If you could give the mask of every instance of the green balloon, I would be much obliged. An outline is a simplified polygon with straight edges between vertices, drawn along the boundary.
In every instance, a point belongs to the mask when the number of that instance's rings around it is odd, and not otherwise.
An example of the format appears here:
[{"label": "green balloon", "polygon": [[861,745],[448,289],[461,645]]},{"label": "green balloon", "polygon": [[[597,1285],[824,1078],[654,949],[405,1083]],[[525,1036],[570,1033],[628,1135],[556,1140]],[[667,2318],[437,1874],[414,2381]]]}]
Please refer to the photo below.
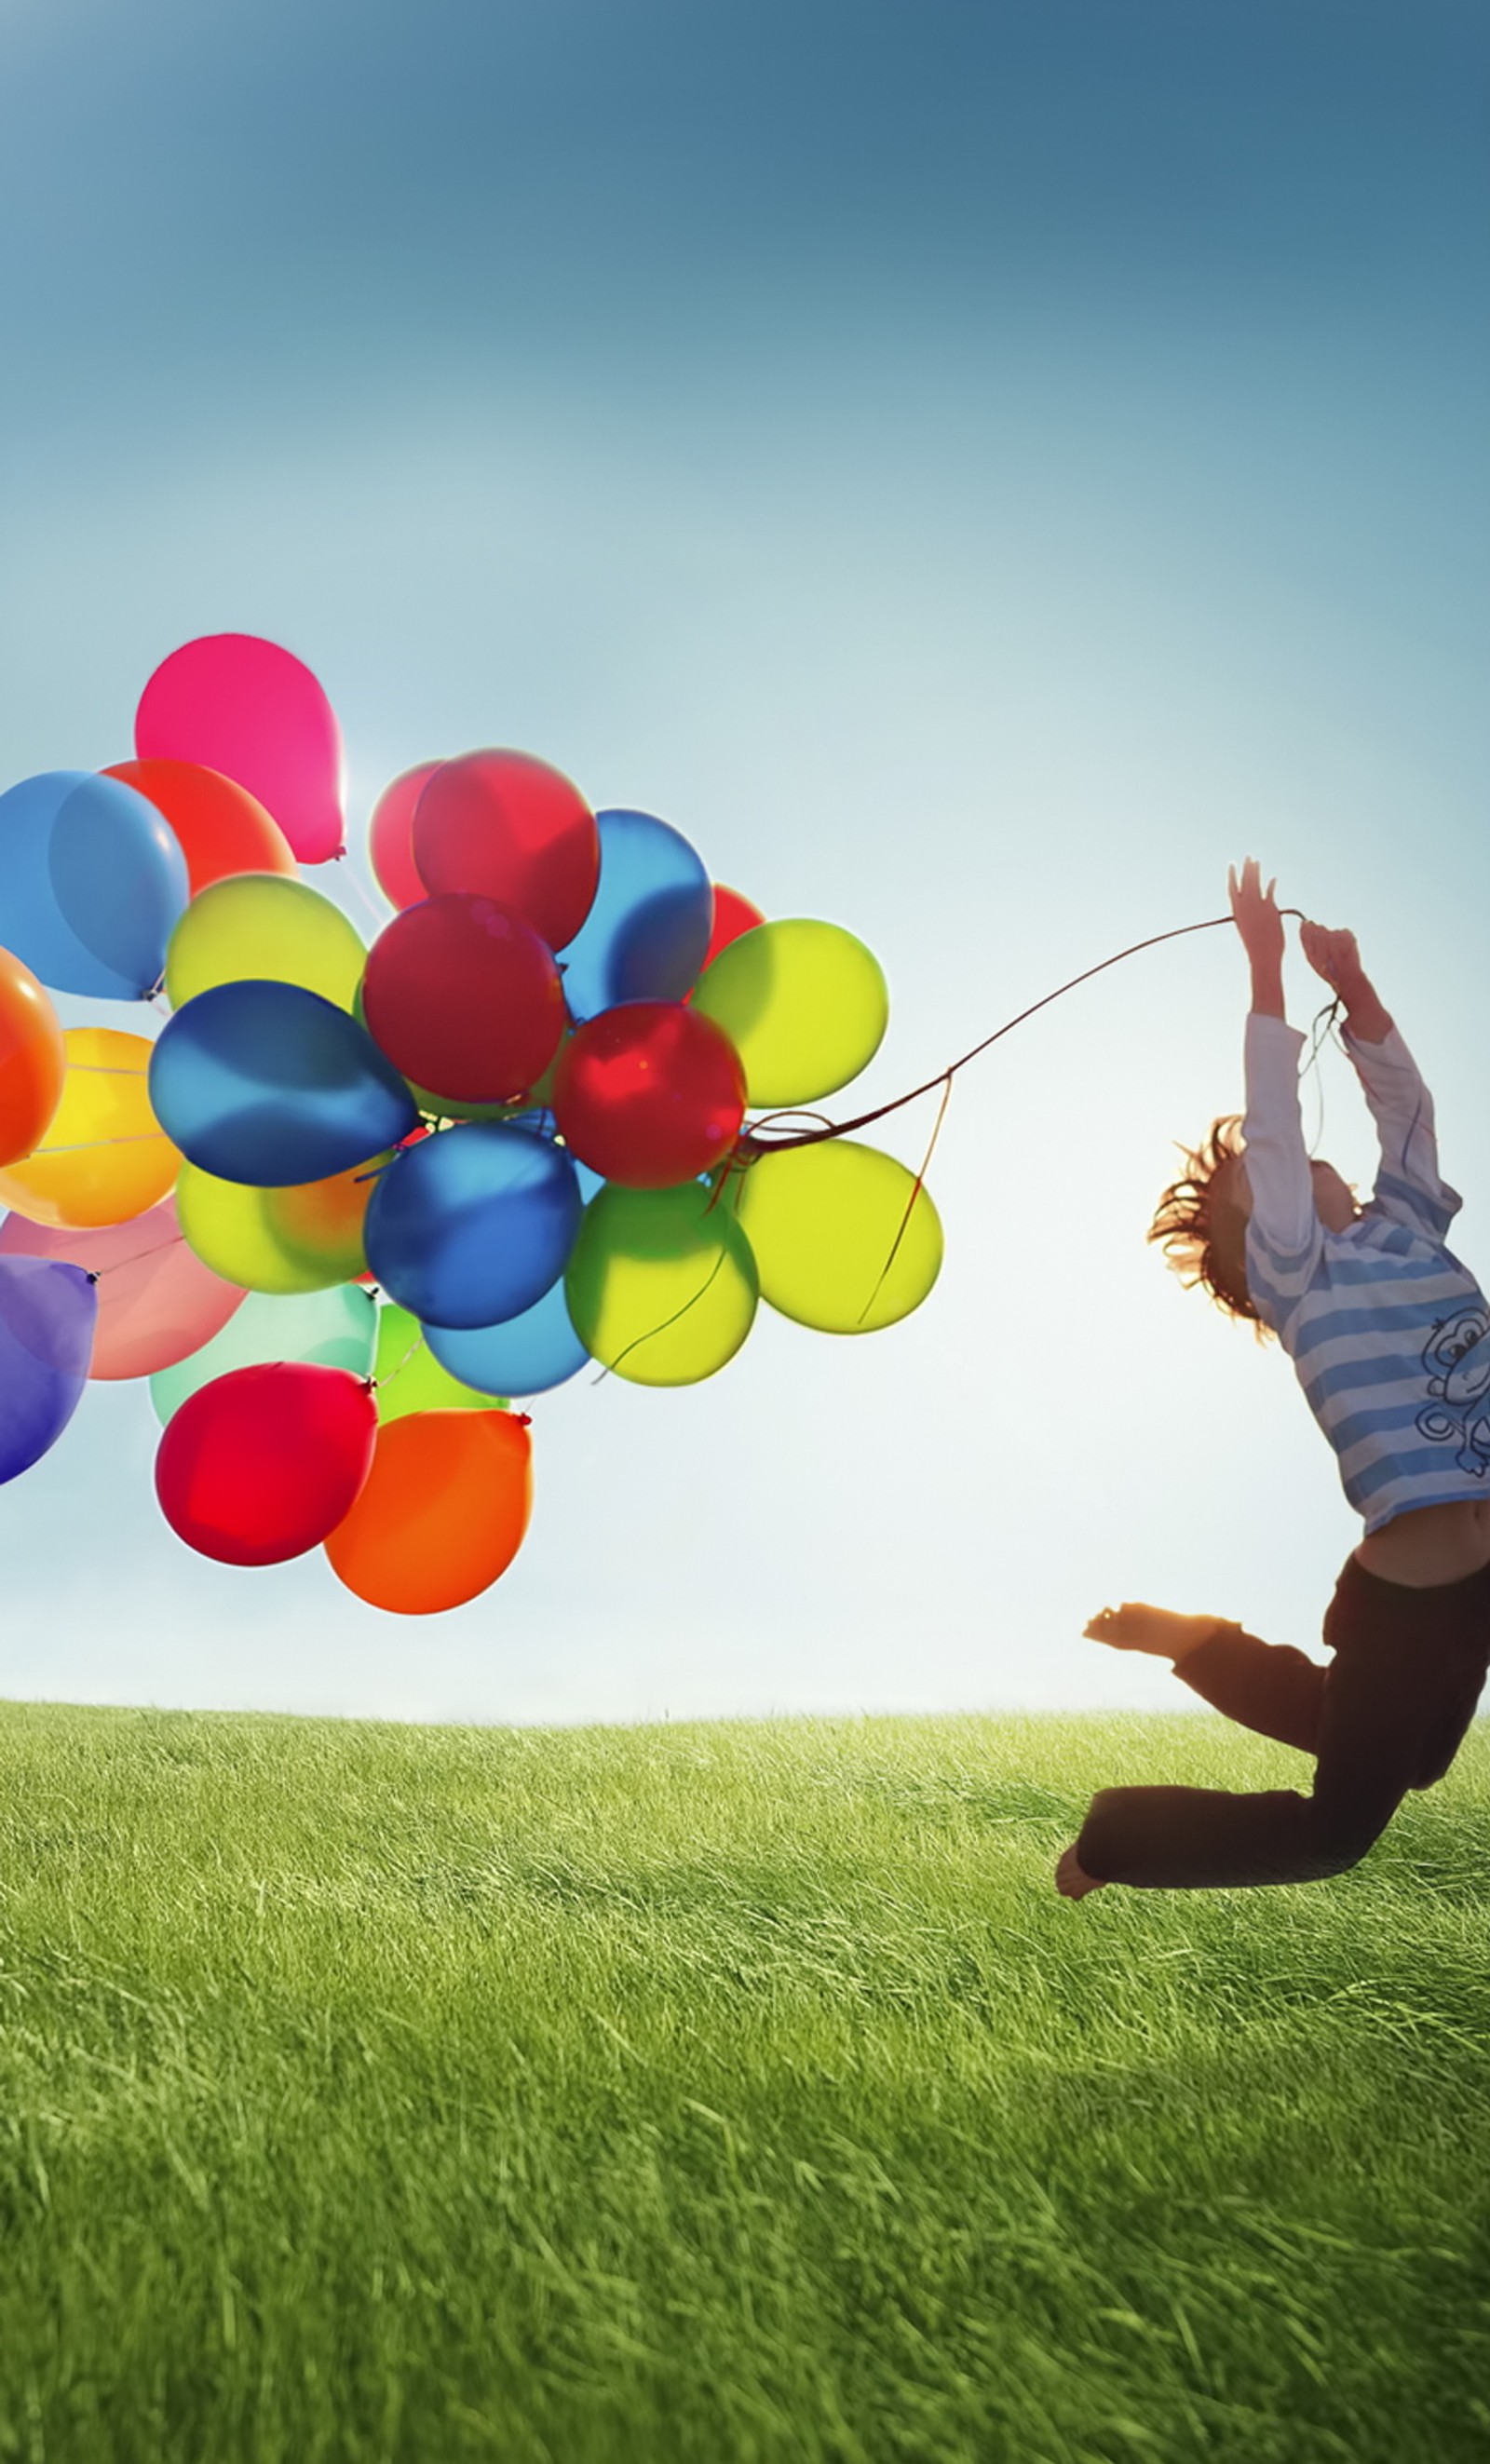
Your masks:
[{"label": "green balloon", "polygon": [[395,1304],[385,1301],[379,1313],[374,1376],[377,1382],[375,1398],[380,1424],[416,1413],[449,1409],[506,1409],[506,1401],[466,1386],[448,1372],[429,1350],[418,1318]]},{"label": "green balloon", "polygon": [[651,1191],[606,1184],[586,1208],[566,1276],[566,1294],[575,1330],[592,1356],[627,1381],[659,1387],[697,1382],[721,1368],[743,1344],[755,1320],[759,1281],[749,1243],[724,1199],[697,1181]]},{"label": "green balloon", "polygon": [[365,1287],[347,1285],[287,1297],[251,1292],[225,1327],[197,1352],[149,1378],[151,1400],[163,1425],[198,1388],[233,1370],[274,1362],[305,1362],[346,1369],[362,1377],[371,1374],[376,1335],[376,1305]]}]

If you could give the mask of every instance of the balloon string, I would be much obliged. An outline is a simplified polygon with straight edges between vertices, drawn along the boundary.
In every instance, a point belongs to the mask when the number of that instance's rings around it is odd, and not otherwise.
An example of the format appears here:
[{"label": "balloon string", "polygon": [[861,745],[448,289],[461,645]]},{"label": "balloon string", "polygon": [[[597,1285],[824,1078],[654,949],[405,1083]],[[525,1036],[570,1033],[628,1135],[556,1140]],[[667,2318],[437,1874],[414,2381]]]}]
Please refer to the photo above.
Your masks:
[{"label": "balloon string", "polygon": [[[729,1161],[743,1169],[768,1155],[822,1142],[867,1126],[941,1086],[942,1100],[927,1151],[895,1239],[874,1289],[859,1318],[862,1325],[891,1268],[921,1190],[949,1105],[953,1077],[959,1070],[1039,1010],[1108,967],[1149,947],[1199,931],[1235,922],[1229,914],[1151,935],[1107,957],[1025,1008],[932,1078],[907,1093],[848,1121],[835,1124],[825,1115],[795,1108],[760,1117],[739,1140]],[[722,1248],[710,1276],[691,1299],[656,1328],[634,1339],[591,1383],[599,1384],[637,1347],[674,1324],[704,1297],[724,1264],[726,1252]],[[778,1120],[806,1118],[821,1125],[788,1137],[759,1139],[759,1130]],[[706,1212],[713,1210],[731,1175],[725,1175],[716,1185]],[[1302,917],[1302,911],[1285,907],[1280,913]],[[738,1212],[740,1192],[736,1187],[734,1205]]]},{"label": "balloon string", "polygon": [[148,1067],[130,1067],[109,1065],[102,1065],[68,1060],[68,1075],[86,1074],[108,1074],[145,1078],[148,1074]]},{"label": "balloon string", "polygon": [[170,1247],[185,1241],[186,1235],[179,1230],[167,1235],[165,1240],[122,1259],[111,1260],[108,1264],[95,1271],[95,1281],[99,1276],[113,1272],[151,1257],[162,1254]]},{"label": "balloon string", "polygon": [[159,1129],[153,1132],[130,1134],[65,1145],[45,1145],[33,1151],[32,1155],[20,1160],[28,1163],[72,1153],[87,1152],[122,1143],[152,1142],[164,1139],[164,1133]]},{"label": "balloon string", "polygon": [[868,1316],[891,1269],[909,1226],[915,1204],[923,1190],[926,1177],[948,1110],[953,1085],[953,1076],[950,1070],[943,1083],[942,1098],[924,1158],[916,1177],[892,1245],[873,1289],[859,1317],[858,1324],[862,1327]]},{"label": "balloon string", "polygon": [[[1320,1011],[1312,1022],[1310,1046],[1301,1072],[1301,1081],[1317,1068],[1320,1053],[1335,1027],[1342,1005],[1338,995]],[[1317,1126],[1308,1150],[1311,1158],[1315,1155],[1325,1129],[1325,1103],[1323,1079],[1317,1075],[1315,1090],[1317,1099]]]},{"label": "balloon string", "polygon": [[[937,1074],[909,1092],[846,1121],[836,1123],[822,1115],[804,1115],[799,1111],[767,1114],[750,1126],[736,1146],[735,1158],[747,1165],[766,1155],[815,1144],[863,1129],[932,1090],[1041,1009],[1106,969],[1141,951],[1175,937],[1235,922],[1229,914],[1151,935],[1108,957],[1029,1005]],[[822,1125],[786,1137],[760,1137],[759,1132],[778,1119],[815,1117]],[[1302,918],[1302,911],[1286,907],[1278,913]]]},{"label": "balloon string", "polygon": [[372,1383],[378,1389],[387,1386],[406,1367],[417,1352],[426,1347],[427,1338],[421,1333],[415,1338],[397,1364],[385,1376],[373,1378]]},{"label": "balloon string", "polygon": [[[380,935],[388,919],[380,915],[369,894],[351,867],[348,865],[343,876],[357,897],[361,899],[368,916]],[[332,860],[342,865],[347,864],[347,851],[343,847]]]},{"label": "balloon string", "polygon": [[674,1325],[704,1298],[725,1263],[729,1251],[722,1243],[715,1263],[704,1284],[691,1297],[668,1317],[626,1345],[612,1362],[603,1368],[599,1376],[591,1380],[592,1385],[598,1385],[642,1344],[649,1341]]}]

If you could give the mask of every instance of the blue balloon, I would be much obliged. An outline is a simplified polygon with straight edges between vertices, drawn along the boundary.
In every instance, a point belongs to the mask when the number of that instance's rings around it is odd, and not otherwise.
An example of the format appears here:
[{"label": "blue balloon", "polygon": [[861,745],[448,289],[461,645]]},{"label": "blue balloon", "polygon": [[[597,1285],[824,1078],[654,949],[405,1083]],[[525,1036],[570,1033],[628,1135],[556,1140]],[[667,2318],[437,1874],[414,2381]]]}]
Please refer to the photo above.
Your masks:
[{"label": "blue balloon", "polygon": [[587,1205],[605,1184],[604,1177],[576,1156],[573,1160],[582,1201]]},{"label": "blue balloon", "polygon": [[[533,1129],[550,1139],[554,1139],[556,1125],[552,1111],[540,1108],[513,1115],[511,1125]],[[581,1199],[586,1205],[604,1184],[604,1177],[597,1172],[571,1154],[571,1160],[574,1164]]]},{"label": "blue balloon", "polygon": [[64,1262],[18,1255],[0,1257],[0,1485],[24,1472],[53,1446],[76,1410],[91,1365],[98,1309],[96,1285],[83,1268]]},{"label": "blue balloon", "polygon": [[432,1355],[453,1375],[478,1392],[510,1397],[532,1396],[561,1384],[583,1367],[590,1356],[573,1327],[561,1276],[535,1305],[505,1322],[471,1330],[457,1330],[427,1323],[422,1329]]},{"label": "blue balloon", "polygon": [[60,771],[36,775],[0,795],[0,944],[13,951],[49,987],[70,993],[130,1000],[146,998],[163,979],[166,941],[190,894],[186,861],[174,832],[157,808],[126,782],[89,772]]},{"label": "blue balloon", "polygon": [[349,1169],[399,1142],[419,1121],[409,1088],[358,1023],[340,1007],[301,986],[270,979],[245,979],[215,985],[191,999],[168,1021],[153,1048],[148,1080],[150,1102],[164,1133],[192,1163],[225,1180],[265,1188],[316,1181]]},{"label": "blue balloon", "polygon": [[583,926],[559,956],[565,1000],[574,1018],[581,1023],[618,1002],[641,999],[680,1000],[690,990],[702,967],[712,931],[714,891],[702,860],[682,834],[653,815],[625,809],[607,809],[597,814],[601,857],[598,891]]},{"label": "blue balloon", "polygon": [[436,1133],[406,1149],[377,1182],[364,1221],[364,1241],[370,1271],[390,1297],[420,1319],[447,1329],[485,1328],[522,1314],[563,1275],[583,1211],[572,1159],[550,1140],[510,1124],[466,1123]]}]

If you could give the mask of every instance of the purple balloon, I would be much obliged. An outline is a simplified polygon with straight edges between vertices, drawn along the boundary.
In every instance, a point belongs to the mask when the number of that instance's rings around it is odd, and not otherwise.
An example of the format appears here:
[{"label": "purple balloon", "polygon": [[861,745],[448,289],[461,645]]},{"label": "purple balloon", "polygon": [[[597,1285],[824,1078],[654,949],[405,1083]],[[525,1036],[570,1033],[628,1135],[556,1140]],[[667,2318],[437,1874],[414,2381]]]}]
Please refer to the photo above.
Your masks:
[{"label": "purple balloon", "polygon": [[0,1485],[25,1471],[52,1447],[69,1421],[83,1392],[91,1362],[98,1310],[97,1288],[84,1268],[51,1259],[0,1255]]}]

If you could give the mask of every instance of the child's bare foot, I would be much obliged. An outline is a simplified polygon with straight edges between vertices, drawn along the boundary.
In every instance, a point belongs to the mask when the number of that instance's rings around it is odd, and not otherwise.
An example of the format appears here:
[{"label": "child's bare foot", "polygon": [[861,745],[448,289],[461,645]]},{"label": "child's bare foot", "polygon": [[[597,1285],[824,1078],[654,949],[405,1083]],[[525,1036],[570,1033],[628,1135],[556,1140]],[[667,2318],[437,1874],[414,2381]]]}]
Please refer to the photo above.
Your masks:
[{"label": "child's bare foot", "polygon": [[1124,1602],[1119,1608],[1101,1611],[1083,1630],[1085,1637],[1121,1650],[1128,1650],[1172,1659],[1176,1664],[1189,1651],[1223,1628],[1227,1622],[1213,1616],[1187,1616],[1139,1602]]},{"label": "child's bare foot", "polygon": [[1076,1846],[1073,1842],[1063,1854],[1055,1869],[1056,1884],[1061,1894],[1074,1900],[1079,1900],[1089,1892],[1107,1886],[1104,1881],[1086,1874],[1077,1860]]}]

